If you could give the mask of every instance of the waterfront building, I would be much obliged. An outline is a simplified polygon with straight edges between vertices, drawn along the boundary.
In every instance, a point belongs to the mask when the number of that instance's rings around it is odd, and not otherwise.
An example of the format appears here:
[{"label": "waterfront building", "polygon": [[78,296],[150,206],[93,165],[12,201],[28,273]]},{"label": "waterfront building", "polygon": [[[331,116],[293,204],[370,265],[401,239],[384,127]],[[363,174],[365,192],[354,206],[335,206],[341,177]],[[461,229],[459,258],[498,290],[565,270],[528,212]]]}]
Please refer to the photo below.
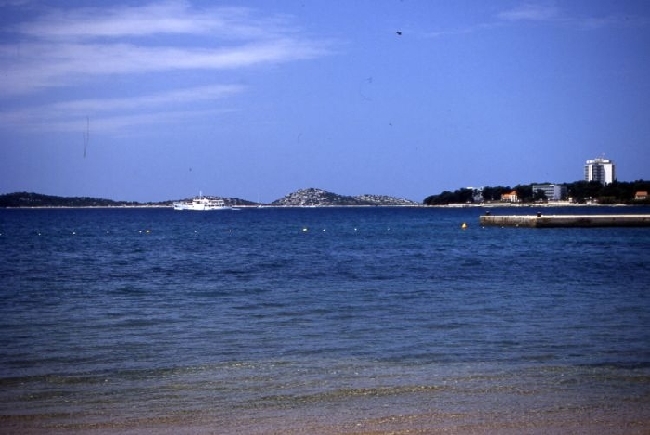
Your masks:
[{"label": "waterfront building", "polygon": [[533,185],[532,187],[533,195],[540,190],[544,192],[547,200],[552,201],[559,201],[567,197],[567,187],[562,185],[548,184],[541,184],[539,185]]},{"label": "waterfront building", "polygon": [[615,169],[615,165],[613,161],[608,159],[599,158],[591,160],[587,160],[584,169],[584,181],[597,181],[604,185],[610,184],[616,180]]},{"label": "waterfront building", "polygon": [[472,202],[476,204],[483,203],[484,199],[483,194],[484,188],[483,186],[479,187],[470,187],[472,186],[465,188],[472,191]]},{"label": "waterfront building", "polygon": [[516,190],[512,190],[511,192],[503,193],[501,196],[501,201],[503,202],[507,202],[516,203],[519,201],[518,196]]}]

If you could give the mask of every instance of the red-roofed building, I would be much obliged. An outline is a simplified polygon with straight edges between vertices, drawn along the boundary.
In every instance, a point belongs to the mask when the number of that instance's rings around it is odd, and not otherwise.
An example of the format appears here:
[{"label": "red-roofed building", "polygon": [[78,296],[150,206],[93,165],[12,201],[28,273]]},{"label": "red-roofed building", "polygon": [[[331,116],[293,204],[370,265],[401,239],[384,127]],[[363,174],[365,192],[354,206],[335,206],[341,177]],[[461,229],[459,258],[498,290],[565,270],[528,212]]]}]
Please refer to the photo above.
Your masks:
[{"label": "red-roofed building", "polygon": [[518,198],[516,190],[512,190],[511,192],[507,193],[503,193],[501,196],[501,201],[506,202],[510,202],[514,203],[518,202]]}]

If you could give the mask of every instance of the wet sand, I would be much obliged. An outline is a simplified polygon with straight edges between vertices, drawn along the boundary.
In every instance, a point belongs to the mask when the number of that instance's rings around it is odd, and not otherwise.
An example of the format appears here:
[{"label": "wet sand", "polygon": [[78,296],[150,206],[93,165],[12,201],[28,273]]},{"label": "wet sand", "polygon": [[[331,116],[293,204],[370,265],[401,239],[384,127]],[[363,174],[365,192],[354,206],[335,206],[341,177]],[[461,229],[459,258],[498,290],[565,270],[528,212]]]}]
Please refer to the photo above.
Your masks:
[{"label": "wet sand", "polygon": [[593,409],[539,409],[521,413],[512,413],[508,411],[452,413],[435,411],[413,414],[370,411],[369,415],[357,414],[352,410],[335,410],[331,415],[324,409],[276,411],[224,416],[187,412],[169,416],[123,419],[118,416],[99,418],[95,421],[75,422],[75,418],[70,416],[0,416],[0,434],[87,434],[108,435],[125,434],[130,435],[157,434],[236,434],[265,435],[270,434],[301,435],[305,434],[324,435],[336,434],[350,435],[493,434],[650,434],[650,412],[646,402]]}]

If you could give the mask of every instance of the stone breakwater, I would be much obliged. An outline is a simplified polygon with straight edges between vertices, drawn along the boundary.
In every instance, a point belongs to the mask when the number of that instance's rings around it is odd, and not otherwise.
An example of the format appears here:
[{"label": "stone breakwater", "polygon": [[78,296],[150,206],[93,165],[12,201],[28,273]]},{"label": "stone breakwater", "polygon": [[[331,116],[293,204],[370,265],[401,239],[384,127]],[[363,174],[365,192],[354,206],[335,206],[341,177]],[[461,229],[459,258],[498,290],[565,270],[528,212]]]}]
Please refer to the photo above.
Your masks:
[{"label": "stone breakwater", "polygon": [[495,216],[487,215],[479,217],[481,226],[507,226],[541,228],[566,227],[650,227],[650,215],[555,215],[545,216],[540,213],[533,216]]}]

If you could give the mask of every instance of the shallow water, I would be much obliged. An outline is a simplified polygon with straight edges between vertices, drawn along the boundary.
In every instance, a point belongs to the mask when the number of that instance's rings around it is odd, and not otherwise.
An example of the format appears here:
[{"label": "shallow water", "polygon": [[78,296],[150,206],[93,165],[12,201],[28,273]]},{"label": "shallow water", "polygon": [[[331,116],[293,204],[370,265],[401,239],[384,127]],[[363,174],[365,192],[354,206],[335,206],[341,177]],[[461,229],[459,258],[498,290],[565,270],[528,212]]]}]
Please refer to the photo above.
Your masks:
[{"label": "shallow water", "polygon": [[439,421],[484,427],[498,415],[534,421],[554,414],[619,415],[629,430],[650,419],[644,409],[650,409],[650,231],[646,228],[536,229],[479,227],[479,209],[391,208],[340,208],[280,209],[265,208],[199,213],[180,212],[164,209],[88,209],[0,210],[0,248],[2,287],[0,378],[0,429],[9,434],[14,429],[138,429],[156,422],[183,425],[204,421],[209,430],[245,427],[247,433],[268,433],[280,423],[283,431],[307,422],[328,422],[342,432],[360,430],[371,420],[392,427],[389,417],[430,416],[426,428]]}]

